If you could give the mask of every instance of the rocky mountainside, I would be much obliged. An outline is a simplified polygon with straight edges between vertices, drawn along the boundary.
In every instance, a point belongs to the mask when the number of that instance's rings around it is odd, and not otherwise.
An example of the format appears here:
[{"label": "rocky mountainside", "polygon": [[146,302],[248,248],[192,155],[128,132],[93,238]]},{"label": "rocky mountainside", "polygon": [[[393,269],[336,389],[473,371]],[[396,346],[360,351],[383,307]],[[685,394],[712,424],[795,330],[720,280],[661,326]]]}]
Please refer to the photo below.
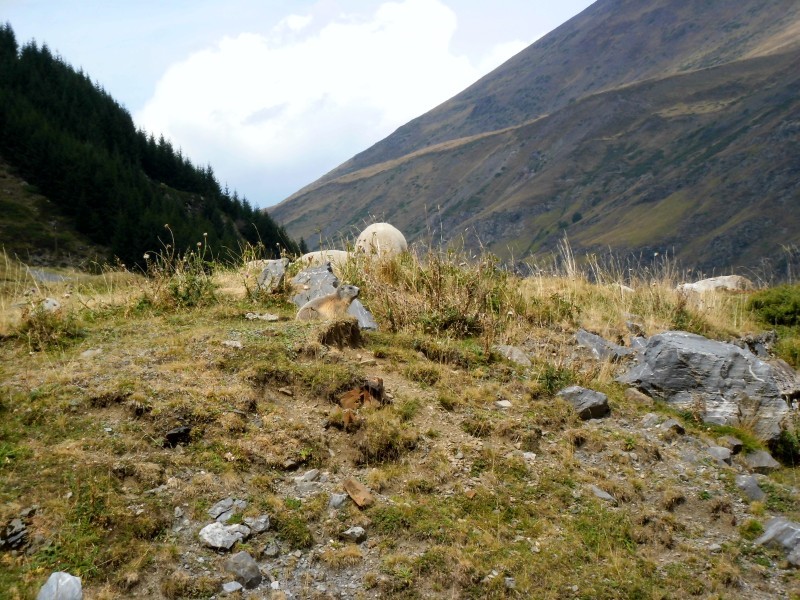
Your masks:
[{"label": "rocky mountainside", "polygon": [[800,77],[795,66],[800,58],[800,5],[794,2],[709,2],[601,0],[452,99],[411,122],[269,211],[294,235],[313,241],[333,239],[375,218],[392,222],[412,240],[463,240],[470,246],[482,245],[504,257],[518,259],[550,249],[566,233],[577,249],[673,253],[688,265],[706,269],[757,265],[764,257],[780,262],[784,246],[800,243],[800,197],[797,160],[800,125]]}]

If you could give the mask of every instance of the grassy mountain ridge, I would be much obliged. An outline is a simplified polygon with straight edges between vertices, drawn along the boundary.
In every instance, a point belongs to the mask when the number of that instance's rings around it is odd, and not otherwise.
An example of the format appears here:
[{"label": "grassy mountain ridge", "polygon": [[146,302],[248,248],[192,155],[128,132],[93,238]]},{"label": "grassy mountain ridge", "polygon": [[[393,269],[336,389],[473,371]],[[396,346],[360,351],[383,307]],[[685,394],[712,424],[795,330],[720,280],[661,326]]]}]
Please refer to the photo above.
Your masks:
[{"label": "grassy mountain ridge", "polygon": [[[792,3],[720,5],[665,1],[653,3],[599,2],[448,102],[412,122],[272,209],[271,214],[294,234],[311,239],[318,228],[324,240],[372,218],[389,219],[414,240],[430,233],[446,241],[466,234],[470,245],[483,244],[503,256],[519,258],[552,248],[565,230],[577,248],[640,252],[672,250],[689,265],[709,270],[740,265],[752,266],[764,257],[781,261],[781,244],[797,244],[797,209],[795,124],[797,117],[797,37],[791,36],[800,23],[800,7]],[[356,207],[342,214],[336,206]]]}]

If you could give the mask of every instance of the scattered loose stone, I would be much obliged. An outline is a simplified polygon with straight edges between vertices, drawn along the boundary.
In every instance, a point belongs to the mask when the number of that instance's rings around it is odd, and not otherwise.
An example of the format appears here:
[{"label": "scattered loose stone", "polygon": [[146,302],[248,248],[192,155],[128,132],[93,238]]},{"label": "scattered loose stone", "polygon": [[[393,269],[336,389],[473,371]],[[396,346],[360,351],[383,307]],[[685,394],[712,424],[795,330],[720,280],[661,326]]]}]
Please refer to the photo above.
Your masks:
[{"label": "scattered loose stone", "polygon": [[79,355],[83,358],[92,358],[101,354],[102,354],[102,349],[96,348],[94,349],[89,349],[84,351]]},{"label": "scattered loose stone", "polygon": [[222,342],[222,345],[228,347],[236,349],[242,349],[243,345],[241,341],[235,340],[226,340]]},{"label": "scattered loose stone", "polygon": [[527,368],[531,366],[532,364],[527,354],[521,349],[519,347],[507,345],[498,345],[493,348],[504,357],[510,361]]},{"label": "scattered loose stone", "polygon": [[332,494],[329,501],[328,506],[329,509],[335,509],[337,510],[343,507],[348,497],[348,494]]},{"label": "scattered loose stone", "polygon": [[252,534],[258,534],[268,530],[271,524],[269,516],[270,515],[264,514],[255,518],[249,517],[245,517],[243,521],[251,530]]},{"label": "scattered loose stone", "polygon": [[743,442],[735,437],[726,435],[721,437],[717,440],[718,445],[726,448],[730,450],[733,455],[739,454],[743,448]]},{"label": "scattered loose stone", "polygon": [[364,508],[374,504],[374,498],[367,488],[363,484],[352,478],[347,478],[342,484],[345,490],[359,508]]},{"label": "scattered loose stone", "polygon": [[685,434],[685,428],[678,420],[674,418],[670,418],[661,424],[661,429],[666,431],[667,430],[671,430],[680,435]]},{"label": "scattered loose stone", "polygon": [[508,409],[512,407],[512,403],[508,400],[499,400],[494,403],[496,408],[501,409]]},{"label": "scattered loose stone", "polygon": [[225,569],[234,576],[237,582],[248,589],[254,589],[262,582],[262,575],[256,562],[250,554],[244,551],[240,551],[229,558],[225,561]]},{"label": "scattered loose stone", "polygon": [[649,396],[641,391],[635,388],[631,387],[626,389],[624,393],[626,399],[630,401],[639,403],[643,405],[649,406],[653,406],[653,399]]},{"label": "scattered loose stone", "polygon": [[751,475],[738,475],[735,480],[736,485],[743,493],[748,500],[753,501],[761,501],[767,496],[760,487],[755,477]]},{"label": "scattered loose stone", "polygon": [[719,446],[712,446],[708,448],[708,453],[715,459],[726,464],[730,465],[732,453],[729,449]]},{"label": "scattered loose stone", "polygon": [[220,523],[225,523],[237,512],[243,511],[247,506],[247,501],[231,498],[227,498],[218,502],[208,510],[209,516]]},{"label": "scattered loose stone", "polygon": [[83,600],[82,586],[80,578],[71,575],[65,572],[54,572],[50,576],[37,595],[36,600]]},{"label": "scattered loose stone", "polygon": [[582,420],[586,420],[600,418],[607,416],[610,412],[607,396],[603,393],[577,386],[571,386],[559,391],[557,395],[563,398],[573,405],[579,416]]},{"label": "scattered loose stone", "polygon": [[243,589],[242,584],[237,581],[227,582],[227,583],[223,584],[222,589],[223,593],[230,594],[237,592]]},{"label": "scattered loose stone", "polygon": [[787,557],[791,565],[800,568],[800,524],[788,520],[782,517],[778,517],[772,519],[768,522],[764,532],[759,538],[754,541],[754,545],[763,545],[772,548],[781,549],[788,555]]},{"label": "scattered loose stone", "polygon": [[263,551],[263,555],[269,558],[274,558],[278,557],[280,553],[280,549],[277,543],[273,540],[268,542]]},{"label": "scattered loose stone", "polygon": [[658,414],[652,413],[648,413],[642,418],[641,423],[641,428],[648,429],[658,424],[659,418]]},{"label": "scattered loose stone", "polygon": [[287,387],[282,387],[278,389],[278,392],[285,395],[289,397],[293,397],[294,393],[292,389]]},{"label": "scattered loose stone", "polygon": [[745,454],[744,461],[749,469],[757,473],[768,474],[780,468],[780,464],[765,450],[759,450],[746,455]]},{"label": "scattered loose stone", "polygon": [[219,550],[230,550],[237,541],[242,541],[251,535],[251,530],[247,526],[239,524],[229,525],[225,525],[215,522],[204,527],[199,533],[199,537],[208,547]]},{"label": "scattered loose stone", "polygon": [[617,500],[612,496],[597,486],[593,485],[589,485],[590,489],[595,496],[600,499],[615,505],[617,504]]},{"label": "scattered loose stone", "polygon": [[596,359],[618,361],[627,356],[632,354],[633,350],[608,341],[600,336],[580,328],[576,334],[576,340],[579,346],[589,349]]},{"label": "scattered loose stone", "polygon": [[314,482],[319,478],[320,474],[319,469],[311,469],[305,473],[302,477],[302,481],[310,482]]},{"label": "scattered loose stone", "polygon": [[6,526],[0,539],[0,549],[20,549],[27,543],[27,529],[21,518],[13,518]]},{"label": "scattered loose stone", "polygon": [[165,436],[164,446],[172,448],[180,444],[188,444],[190,441],[191,427],[185,426],[181,426],[168,431]]},{"label": "scattered loose stone", "polygon": [[349,528],[341,534],[342,538],[350,541],[356,543],[360,543],[366,540],[366,531],[362,527],[358,526],[354,526]]}]

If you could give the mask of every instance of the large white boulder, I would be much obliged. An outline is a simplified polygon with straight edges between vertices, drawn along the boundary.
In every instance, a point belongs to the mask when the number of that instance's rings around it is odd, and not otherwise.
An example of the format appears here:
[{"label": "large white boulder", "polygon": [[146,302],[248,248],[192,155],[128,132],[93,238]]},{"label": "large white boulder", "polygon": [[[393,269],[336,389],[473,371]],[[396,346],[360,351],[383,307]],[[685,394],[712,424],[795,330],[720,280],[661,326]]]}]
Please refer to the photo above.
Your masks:
[{"label": "large white boulder", "polygon": [[340,268],[345,265],[350,256],[348,252],[340,250],[321,250],[305,254],[297,260],[304,268],[322,266],[330,262],[333,268]]},{"label": "large white boulder", "polygon": [[361,232],[356,241],[356,250],[363,252],[369,255],[377,255],[381,256],[394,255],[407,251],[408,247],[405,237],[398,229],[388,223],[376,223],[369,226]]}]

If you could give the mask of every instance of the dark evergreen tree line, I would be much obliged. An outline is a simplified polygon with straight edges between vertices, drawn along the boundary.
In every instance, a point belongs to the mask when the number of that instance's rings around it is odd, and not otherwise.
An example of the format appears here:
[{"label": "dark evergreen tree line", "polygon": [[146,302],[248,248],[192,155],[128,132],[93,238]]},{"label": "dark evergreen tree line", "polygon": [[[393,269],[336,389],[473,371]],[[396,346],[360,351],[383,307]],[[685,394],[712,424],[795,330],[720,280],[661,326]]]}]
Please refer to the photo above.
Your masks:
[{"label": "dark evergreen tree line", "polygon": [[[162,240],[173,244],[180,252],[206,238],[215,254],[232,257],[244,242],[263,243],[269,255],[277,256],[282,249],[295,254],[300,248],[267,214],[258,210],[236,194],[221,189],[211,166],[197,167],[168,141],[136,129],[129,112],[81,71],[77,71],[43,45],[30,42],[19,47],[10,24],[0,25],[0,154],[66,214],[74,217],[79,230],[97,243],[110,247],[113,254],[129,265],[142,264],[144,252],[162,250]],[[169,223],[171,235],[163,229]]]}]

